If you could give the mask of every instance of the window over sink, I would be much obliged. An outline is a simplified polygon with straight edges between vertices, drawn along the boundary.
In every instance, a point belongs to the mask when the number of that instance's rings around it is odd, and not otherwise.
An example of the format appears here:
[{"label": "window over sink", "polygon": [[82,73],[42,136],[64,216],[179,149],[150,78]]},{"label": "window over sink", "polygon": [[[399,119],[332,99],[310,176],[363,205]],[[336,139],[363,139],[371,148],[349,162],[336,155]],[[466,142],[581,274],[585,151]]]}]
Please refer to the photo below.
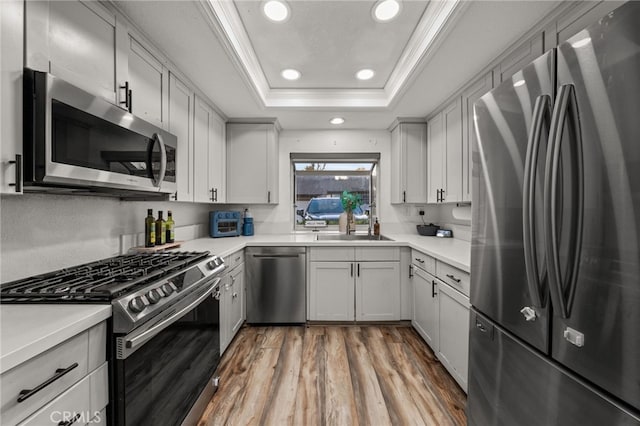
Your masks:
[{"label": "window over sink", "polygon": [[306,154],[291,153],[291,161],[294,179],[293,199],[295,218],[294,229],[301,229],[325,228],[318,223],[326,222],[326,229],[334,230],[338,228],[338,220],[344,209],[341,200],[342,192],[346,191],[358,197],[361,203],[353,212],[356,223],[356,227],[366,229],[369,225],[370,218],[374,217],[377,213],[376,204],[378,181],[377,173],[379,158],[379,153],[337,154]]}]

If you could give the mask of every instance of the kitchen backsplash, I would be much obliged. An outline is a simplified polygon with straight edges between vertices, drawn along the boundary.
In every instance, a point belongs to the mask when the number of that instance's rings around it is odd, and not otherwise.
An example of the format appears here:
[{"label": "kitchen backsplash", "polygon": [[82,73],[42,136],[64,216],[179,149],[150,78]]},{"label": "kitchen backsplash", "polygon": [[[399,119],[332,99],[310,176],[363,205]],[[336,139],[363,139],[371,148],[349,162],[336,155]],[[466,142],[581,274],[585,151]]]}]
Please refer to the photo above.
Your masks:
[{"label": "kitchen backsplash", "polygon": [[2,196],[0,209],[0,280],[4,282],[108,257],[120,254],[123,242],[122,235],[144,232],[143,222],[147,209],[152,207],[156,216],[158,210],[172,210],[177,224],[177,238],[203,235],[211,206],[203,204],[168,202],[121,201],[115,198],[42,194],[26,194],[19,196]]}]

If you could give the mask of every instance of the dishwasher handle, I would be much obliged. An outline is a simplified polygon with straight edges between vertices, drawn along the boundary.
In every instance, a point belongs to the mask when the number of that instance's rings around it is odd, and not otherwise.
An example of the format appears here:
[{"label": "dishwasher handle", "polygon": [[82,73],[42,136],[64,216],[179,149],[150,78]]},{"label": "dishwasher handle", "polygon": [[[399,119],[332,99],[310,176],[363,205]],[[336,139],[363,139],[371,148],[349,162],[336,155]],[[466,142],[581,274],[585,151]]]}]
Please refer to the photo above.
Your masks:
[{"label": "dishwasher handle", "polygon": [[253,254],[252,256],[255,258],[297,258],[301,255],[299,254]]}]

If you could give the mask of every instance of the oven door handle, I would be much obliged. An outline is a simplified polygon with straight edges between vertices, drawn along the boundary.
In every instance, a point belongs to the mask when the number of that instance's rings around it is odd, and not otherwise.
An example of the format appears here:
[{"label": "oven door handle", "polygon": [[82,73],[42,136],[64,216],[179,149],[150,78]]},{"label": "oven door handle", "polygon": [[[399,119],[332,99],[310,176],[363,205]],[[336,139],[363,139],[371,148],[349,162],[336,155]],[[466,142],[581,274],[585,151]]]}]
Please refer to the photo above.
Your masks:
[{"label": "oven door handle", "polygon": [[126,348],[133,349],[143,344],[165,329],[185,315],[187,313],[197,306],[211,294],[221,281],[221,278],[216,278],[211,286],[200,296],[193,302],[181,309],[164,320],[138,335],[125,341]]}]

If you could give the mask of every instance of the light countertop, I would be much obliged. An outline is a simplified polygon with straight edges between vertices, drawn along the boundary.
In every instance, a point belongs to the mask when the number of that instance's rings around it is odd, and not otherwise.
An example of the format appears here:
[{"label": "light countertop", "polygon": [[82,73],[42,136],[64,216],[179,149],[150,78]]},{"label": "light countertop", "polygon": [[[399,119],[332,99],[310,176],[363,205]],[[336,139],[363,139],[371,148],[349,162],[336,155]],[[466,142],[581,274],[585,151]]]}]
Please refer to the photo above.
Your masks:
[{"label": "light countertop", "polygon": [[[110,317],[111,313],[111,305],[48,305],[44,304],[24,305],[12,305],[2,304],[0,308],[0,374],[62,342]],[[248,246],[363,246],[410,247],[467,272],[470,272],[470,242],[451,238],[425,237],[413,234],[383,234],[394,241],[315,241],[316,233],[290,233],[288,234],[264,234],[248,237],[202,238],[185,242],[179,250],[190,251],[207,251],[222,257],[227,256]]]},{"label": "light countertop", "polygon": [[204,238],[188,241],[181,246],[179,250],[196,251],[208,251],[215,255],[223,257],[249,246],[278,246],[282,245],[295,246],[386,246],[408,246],[467,272],[470,272],[470,242],[452,238],[425,237],[413,234],[382,234],[394,240],[392,241],[315,241],[316,233],[292,233],[288,234],[264,234],[246,237]]},{"label": "light countertop", "polygon": [[22,363],[55,346],[110,317],[111,313],[111,305],[89,305],[69,304],[63,305],[27,304],[1,304],[0,309],[0,374]]}]

